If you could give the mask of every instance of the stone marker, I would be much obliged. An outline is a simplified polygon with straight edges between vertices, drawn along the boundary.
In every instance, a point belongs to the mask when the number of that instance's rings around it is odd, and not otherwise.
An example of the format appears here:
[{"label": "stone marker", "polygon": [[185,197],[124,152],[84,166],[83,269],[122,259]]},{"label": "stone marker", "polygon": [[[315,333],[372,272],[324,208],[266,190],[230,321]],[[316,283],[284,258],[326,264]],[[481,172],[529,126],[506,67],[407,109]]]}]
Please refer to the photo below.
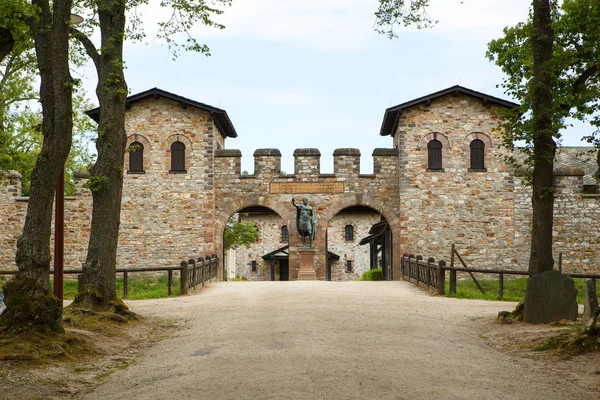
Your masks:
[{"label": "stone marker", "polygon": [[578,307],[576,299],[577,291],[574,286],[572,278],[555,270],[550,270],[533,276],[528,279],[525,301],[524,321],[530,323],[546,323],[556,321],[560,321],[561,319],[576,320],[578,313]]},{"label": "stone marker", "polygon": [[595,281],[588,278],[585,282],[585,296],[584,300],[583,323],[586,324],[592,319],[596,317],[599,309],[598,299],[597,298]]}]

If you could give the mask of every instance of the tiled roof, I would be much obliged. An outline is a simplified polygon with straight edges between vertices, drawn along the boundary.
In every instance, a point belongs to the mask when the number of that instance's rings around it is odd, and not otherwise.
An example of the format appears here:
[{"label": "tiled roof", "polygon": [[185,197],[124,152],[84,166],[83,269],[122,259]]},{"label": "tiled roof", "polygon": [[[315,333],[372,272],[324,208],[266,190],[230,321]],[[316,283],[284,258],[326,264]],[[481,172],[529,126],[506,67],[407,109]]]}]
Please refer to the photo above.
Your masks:
[{"label": "tiled roof", "polygon": [[[555,169],[564,168],[583,168],[585,173],[584,178],[584,185],[597,185],[594,175],[598,168],[596,160],[597,149],[591,146],[585,147],[558,147],[555,162]],[[523,160],[523,154],[517,149],[515,153],[517,160]]]}]

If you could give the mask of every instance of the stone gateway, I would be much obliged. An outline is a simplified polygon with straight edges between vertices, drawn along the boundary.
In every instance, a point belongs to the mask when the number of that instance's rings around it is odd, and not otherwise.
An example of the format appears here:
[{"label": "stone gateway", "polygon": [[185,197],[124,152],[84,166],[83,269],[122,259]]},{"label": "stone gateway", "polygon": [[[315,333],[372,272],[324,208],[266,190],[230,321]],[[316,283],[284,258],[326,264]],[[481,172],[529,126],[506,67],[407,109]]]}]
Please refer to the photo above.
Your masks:
[{"label": "stone gateway", "polygon": [[[218,277],[238,276],[253,280],[298,280],[301,263],[302,240],[290,198],[308,198],[319,225],[312,242],[315,277],[321,280],[354,280],[371,267],[383,266],[385,279],[400,279],[400,258],[403,253],[421,254],[438,259],[450,257],[450,246],[454,242],[469,266],[526,270],[530,245],[531,193],[503,158],[511,155],[501,147],[500,110],[518,106],[514,103],[459,86],[454,86],[385,110],[380,135],[390,137],[390,147],[373,150],[373,174],[360,174],[360,151],[344,147],[334,151],[334,174],[321,174],[319,149],[297,149],[294,153],[294,174],[281,173],[281,152],[274,148],[255,150],[253,175],[241,174],[241,151],[226,148],[226,141],[238,136],[227,111],[155,88],[127,98],[126,129],[130,148],[123,161],[125,175],[118,254],[118,267],[176,265],[183,259],[214,254],[225,255]],[[563,271],[600,273],[600,195],[593,175],[596,163],[579,156],[590,148],[559,148],[555,173],[554,250],[563,253]],[[92,205],[90,192],[83,186],[89,175],[82,173],[76,176],[76,195],[65,199],[65,268],[79,269],[85,259]],[[14,267],[15,244],[22,230],[28,199],[22,196],[21,176],[12,171],[0,189],[0,261],[5,268]],[[231,217],[254,222],[260,234],[258,243],[236,251],[223,252],[223,231]],[[87,114],[97,120],[100,112],[96,108]]]}]

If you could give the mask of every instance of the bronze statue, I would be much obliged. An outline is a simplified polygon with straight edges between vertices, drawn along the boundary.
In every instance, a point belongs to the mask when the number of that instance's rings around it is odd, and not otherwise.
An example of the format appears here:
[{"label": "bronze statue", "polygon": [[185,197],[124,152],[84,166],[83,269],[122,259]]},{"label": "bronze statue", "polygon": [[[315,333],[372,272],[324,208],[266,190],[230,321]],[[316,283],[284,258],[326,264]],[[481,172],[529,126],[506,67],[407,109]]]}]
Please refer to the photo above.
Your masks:
[{"label": "bronze statue", "polygon": [[312,207],[308,205],[308,199],[303,197],[301,205],[297,205],[294,198],[292,198],[292,204],[296,207],[297,211],[296,222],[298,232],[302,238],[302,243],[305,248],[306,246],[306,237],[310,238],[309,239],[309,247],[313,247],[312,243],[315,237],[316,233],[316,216],[314,215]]}]

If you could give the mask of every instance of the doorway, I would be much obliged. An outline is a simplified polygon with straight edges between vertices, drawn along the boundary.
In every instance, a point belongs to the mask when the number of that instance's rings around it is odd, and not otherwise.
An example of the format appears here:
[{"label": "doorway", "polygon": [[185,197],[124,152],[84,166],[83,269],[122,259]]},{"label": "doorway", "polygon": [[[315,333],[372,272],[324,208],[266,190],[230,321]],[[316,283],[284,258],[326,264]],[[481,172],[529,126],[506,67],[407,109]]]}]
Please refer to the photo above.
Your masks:
[{"label": "doorway", "polygon": [[279,260],[280,268],[280,281],[289,281],[289,259],[285,258],[287,259],[281,259]]}]

